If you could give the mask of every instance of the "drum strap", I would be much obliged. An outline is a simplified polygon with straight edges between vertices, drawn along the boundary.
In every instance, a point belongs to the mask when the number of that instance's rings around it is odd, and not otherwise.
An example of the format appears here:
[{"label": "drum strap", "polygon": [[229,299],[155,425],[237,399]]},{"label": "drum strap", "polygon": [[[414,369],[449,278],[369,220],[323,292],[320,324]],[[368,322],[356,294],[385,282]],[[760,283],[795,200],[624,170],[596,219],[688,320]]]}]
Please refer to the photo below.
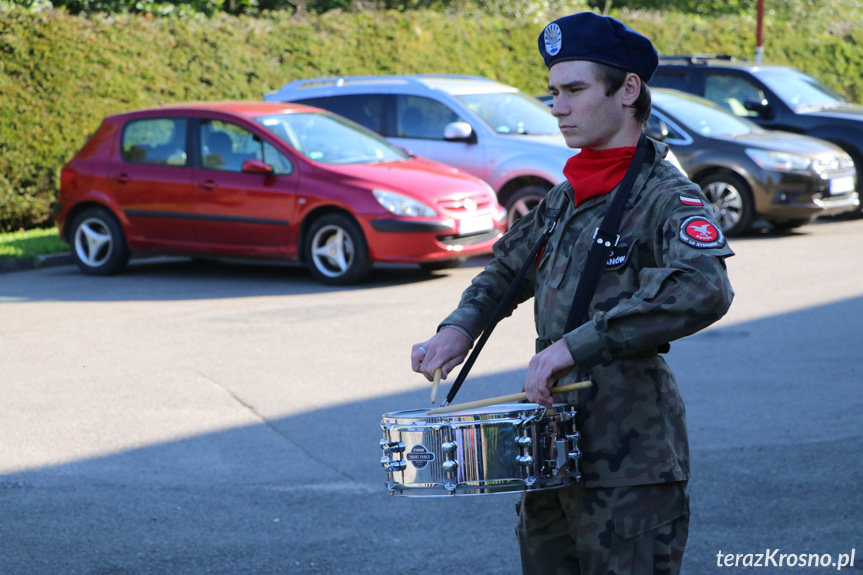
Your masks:
[{"label": "drum strap", "polygon": [[[654,160],[654,149],[643,133],[638,142],[636,153],[622,180],[600,225],[594,233],[594,242],[589,252],[575,292],[574,301],[569,313],[564,333],[568,333],[580,325],[586,316],[589,304],[597,288],[604,264],[619,239],[617,235],[626,203],[636,178],[645,162]],[[547,228],[531,250],[509,287],[500,300],[491,318],[459,373],[442,406],[448,406],[454,399],[494,328],[510,309],[510,304],[521,284],[527,271],[547,242],[555,227],[562,208],[556,210]]]},{"label": "drum strap", "polygon": [[[558,209],[553,212],[553,216],[546,229],[533,247],[504,294],[501,298],[490,320],[484,329],[464,365],[461,369],[442,406],[447,406],[452,402],[476,360],[480,352],[497,324],[510,311],[510,304],[521,285],[528,270],[545,246],[555,227],[560,213],[563,209]],[[551,216],[552,210],[548,209],[547,213]]]},{"label": "drum strap", "polygon": [[565,326],[564,333],[569,333],[587,320],[588,307],[597,289],[605,263],[610,256],[620,237],[618,233],[624,210],[633,185],[645,161],[652,162],[655,154],[653,147],[647,140],[646,136],[642,133],[634,156],[600,225],[594,232],[592,245],[579,278],[572,305]]}]

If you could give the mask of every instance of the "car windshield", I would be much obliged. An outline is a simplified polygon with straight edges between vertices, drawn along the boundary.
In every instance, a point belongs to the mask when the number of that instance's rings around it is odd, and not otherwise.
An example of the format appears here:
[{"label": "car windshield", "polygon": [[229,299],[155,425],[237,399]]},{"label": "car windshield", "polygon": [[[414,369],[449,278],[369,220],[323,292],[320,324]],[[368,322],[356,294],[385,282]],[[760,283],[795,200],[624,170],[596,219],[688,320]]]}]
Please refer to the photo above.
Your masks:
[{"label": "car windshield", "polygon": [[387,142],[375,134],[357,126],[347,120],[328,113],[307,113],[303,112],[271,115],[256,117],[256,121],[309,159],[326,164],[342,164],[392,162],[404,161],[410,157],[407,153]]},{"label": "car windshield", "polygon": [[789,107],[796,110],[803,108],[822,108],[842,106],[850,104],[845,98],[817,80],[800,72],[786,68],[768,69],[757,69],[754,74],[776,94]]},{"label": "car windshield", "polygon": [[555,135],[559,133],[557,121],[551,114],[549,108],[536,99],[519,92],[498,92],[496,93],[464,94],[456,97],[476,114],[492,129],[499,134],[528,135]]},{"label": "car windshield", "polygon": [[754,131],[762,131],[757,125],[748,120],[741,118],[706,100],[697,101],[687,98],[673,96],[656,91],[652,91],[652,100],[659,110],[681,122],[689,129],[702,135],[711,137],[750,133]]}]

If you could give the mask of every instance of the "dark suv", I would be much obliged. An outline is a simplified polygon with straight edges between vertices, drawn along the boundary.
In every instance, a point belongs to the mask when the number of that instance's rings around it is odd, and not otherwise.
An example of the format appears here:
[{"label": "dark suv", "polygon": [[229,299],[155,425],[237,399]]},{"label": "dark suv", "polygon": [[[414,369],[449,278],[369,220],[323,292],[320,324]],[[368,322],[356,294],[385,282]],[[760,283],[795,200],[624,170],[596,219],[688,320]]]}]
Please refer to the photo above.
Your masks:
[{"label": "dark suv", "polygon": [[[706,98],[726,108],[737,115],[746,118],[767,129],[800,133],[837,144],[851,156],[858,169],[863,165],[863,106],[854,104],[817,80],[791,67],[740,61],[728,56],[701,55],[661,56],[659,66],[650,83],[651,87],[672,88]],[[857,178],[857,192],[863,197],[863,178]]]}]

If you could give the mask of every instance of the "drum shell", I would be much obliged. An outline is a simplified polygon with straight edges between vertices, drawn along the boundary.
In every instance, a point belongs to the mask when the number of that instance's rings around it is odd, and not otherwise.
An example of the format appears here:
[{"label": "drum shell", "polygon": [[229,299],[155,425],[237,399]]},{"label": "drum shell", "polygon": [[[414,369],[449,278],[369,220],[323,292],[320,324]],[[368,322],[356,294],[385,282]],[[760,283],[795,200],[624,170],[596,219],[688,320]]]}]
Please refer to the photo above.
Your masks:
[{"label": "drum shell", "polygon": [[387,488],[391,495],[416,496],[474,495],[555,488],[579,481],[577,435],[574,422],[575,410],[567,404],[557,404],[548,409],[536,404],[517,403],[500,405],[434,416],[426,415],[424,410],[403,411],[384,414],[381,425],[385,435],[380,445],[384,451],[382,463],[387,472]]}]

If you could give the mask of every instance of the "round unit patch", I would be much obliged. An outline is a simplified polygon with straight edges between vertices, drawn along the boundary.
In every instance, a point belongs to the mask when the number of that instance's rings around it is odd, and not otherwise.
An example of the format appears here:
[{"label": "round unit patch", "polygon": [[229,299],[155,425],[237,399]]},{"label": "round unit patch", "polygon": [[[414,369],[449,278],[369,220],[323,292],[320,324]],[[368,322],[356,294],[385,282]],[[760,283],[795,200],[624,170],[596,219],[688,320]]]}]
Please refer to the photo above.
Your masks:
[{"label": "round unit patch", "polygon": [[702,249],[722,247],[725,243],[725,238],[721,230],[713,223],[701,216],[692,216],[683,221],[680,228],[679,237],[681,241],[693,247]]},{"label": "round unit patch", "polygon": [[559,26],[555,23],[550,23],[544,31],[544,42],[547,53],[551,56],[555,56],[560,52],[562,44],[562,34]]}]

